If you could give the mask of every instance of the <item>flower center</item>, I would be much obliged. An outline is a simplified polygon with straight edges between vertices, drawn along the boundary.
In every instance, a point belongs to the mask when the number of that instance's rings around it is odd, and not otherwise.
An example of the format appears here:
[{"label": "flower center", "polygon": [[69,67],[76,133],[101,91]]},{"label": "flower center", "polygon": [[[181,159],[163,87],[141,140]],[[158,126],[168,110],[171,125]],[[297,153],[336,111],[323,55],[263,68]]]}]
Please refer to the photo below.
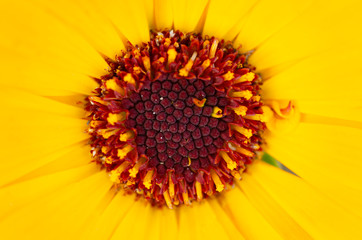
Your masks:
[{"label": "flower center", "polygon": [[117,186],[142,195],[154,204],[161,205],[165,204],[169,207],[180,204],[190,204],[192,200],[200,200],[223,190],[232,183],[234,178],[240,179],[247,165],[251,163],[260,149],[261,140],[260,133],[264,129],[262,104],[258,95],[260,80],[246,61],[247,56],[239,53],[228,43],[212,38],[204,39],[199,35],[171,32],[152,33],[150,43],[135,47],[130,45],[129,49],[114,60],[107,59],[110,66],[109,74],[97,79],[99,86],[89,98],[85,108],[88,113],[91,151],[95,161],[105,167],[110,173],[110,178]]}]

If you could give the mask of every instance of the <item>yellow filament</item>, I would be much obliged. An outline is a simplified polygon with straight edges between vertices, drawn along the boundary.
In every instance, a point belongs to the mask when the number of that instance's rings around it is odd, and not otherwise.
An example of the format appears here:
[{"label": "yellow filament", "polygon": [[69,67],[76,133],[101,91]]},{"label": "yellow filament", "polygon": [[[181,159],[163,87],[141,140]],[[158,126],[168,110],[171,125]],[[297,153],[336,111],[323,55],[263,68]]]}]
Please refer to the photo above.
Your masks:
[{"label": "yellow filament", "polygon": [[123,159],[127,154],[133,150],[133,147],[130,145],[126,144],[126,145],[121,148],[123,149],[118,149],[118,153],[117,154],[120,159]]},{"label": "yellow filament", "polygon": [[170,196],[167,190],[165,191],[164,191],[163,195],[166,203],[169,209],[173,209],[173,207]]},{"label": "yellow filament", "polygon": [[202,200],[203,196],[202,191],[202,187],[200,182],[196,181],[195,185],[196,189],[197,198],[198,200]]},{"label": "yellow filament", "polygon": [[130,85],[135,85],[135,80],[132,75],[131,73],[127,73],[124,77],[123,80],[127,83],[132,84]]},{"label": "yellow filament", "polygon": [[213,110],[212,117],[217,118],[221,118],[223,116],[222,113],[222,109],[221,109],[218,107],[214,107]]},{"label": "yellow filament", "polygon": [[260,121],[262,122],[266,122],[266,119],[264,115],[262,114],[255,114],[251,115],[247,115],[243,117],[246,119]]},{"label": "yellow filament", "polygon": [[107,80],[105,84],[107,89],[111,89],[112,90],[120,93],[124,93],[123,88],[118,85],[115,80],[116,79],[109,79],[111,80]]},{"label": "yellow filament", "polygon": [[179,70],[179,75],[182,76],[187,77],[192,67],[197,55],[197,52],[194,52],[192,56],[187,63],[183,68]]},{"label": "yellow filament", "polygon": [[144,186],[148,189],[150,189],[152,185],[151,182],[153,176],[154,170],[149,170],[143,180],[143,182]]},{"label": "yellow filament", "polygon": [[113,160],[111,157],[107,157],[105,160],[105,163],[110,164],[112,164]]},{"label": "yellow filament", "polygon": [[234,73],[233,73],[229,71],[227,73],[223,75],[224,80],[229,81],[233,79],[234,77]]},{"label": "yellow filament", "polygon": [[125,142],[134,137],[134,132],[130,130],[125,132],[121,134],[120,135],[120,139],[119,137],[120,141],[121,141]]},{"label": "yellow filament", "polygon": [[209,67],[211,63],[210,59],[206,59],[202,64],[202,69],[204,69],[204,70]]},{"label": "yellow filament", "polygon": [[245,116],[248,109],[247,107],[243,106],[239,106],[233,109],[236,114],[241,116]]},{"label": "yellow filament", "polygon": [[239,146],[234,146],[235,150],[236,151],[244,155],[249,157],[253,157],[254,155],[254,153],[246,149]]},{"label": "yellow filament", "polygon": [[235,169],[237,167],[237,163],[230,158],[228,154],[224,151],[220,151],[220,154],[221,156],[227,164],[227,168],[229,168],[231,170]]},{"label": "yellow filament", "polygon": [[94,96],[90,96],[89,99],[91,103],[94,102],[96,102],[106,106],[109,104],[108,102],[104,101],[98,97]]},{"label": "yellow filament", "polygon": [[249,81],[249,82],[253,80],[255,78],[255,74],[251,72],[249,72],[243,75],[233,83],[237,83]]},{"label": "yellow filament", "polygon": [[138,159],[137,163],[129,170],[130,176],[130,177],[134,178],[136,177],[138,172],[139,172],[139,169],[141,166],[142,165],[146,162],[146,159],[144,157],[140,157],[142,158]]},{"label": "yellow filament", "polygon": [[199,107],[204,107],[206,100],[206,98],[204,98],[201,100],[196,99],[198,98],[194,98],[192,99],[195,105]]},{"label": "yellow filament", "polygon": [[108,122],[113,125],[114,124],[118,122],[124,121],[126,118],[126,113],[124,112],[120,112],[122,113],[112,114],[114,113],[109,113],[107,119]]},{"label": "yellow filament", "polygon": [[116,183],[120,183],[120,179],[119,178],[122,172],[128,167],[129,163],[128,162],[124,162],[118,167],[117,168],[117,169],[111,171],[110,174],[110,179],[111,181]]},{"label": "yellow filament", "polygon": [[257,96],[253,96],[251,99],[254,101],[259,102],[261,98],[259,95]]},{"label": "yellow filament", "polygon": [[174,199],[175,193],[174,188],[174,184],[172,180],[171,173],[170,171],[169,173],[169,193],[171,198]]},{"label": "yellow filament", "polygon": [[182,195],[184,203],[184,204],[188,205],[192,204],[191,203],[189,199],[188,193],[187,192],[183,192]]},{"label": "yellow filament", "polygon": [[143,58],[142,56],[142,60],[145,68],[147,72],[150,72],[151,67],[150,60],[148,56],[144,56]]},{"label": "yellow filament", "polygon": [[210,51],[209,58],[213,58],[215,55],[218,45],[219,41],[218,39],[214,39],[214,40],[210,49]]},{"label": "yellow filament", "polygon": [[236,91],[230,92],[230,97],[242,97],[246,99],[247,100],[248,100],[253,96],[251,92],[252,91],[246,90],[242,91]]},{"label": "yellow filament", "polygon": [[234,131],[235,130],[246,137],[249,138],[252,136],[252,131],[251,129],[247,129],[236,125],[232,125],[231,127]]},{"label": "yellow filament", "polygon": [[216,191],[220,192],[223,191],[224,187],[224,185],[221,181],[219,177],[216,172],[212,169],[211,172],[211,176],[214,183],[216,187]]}]

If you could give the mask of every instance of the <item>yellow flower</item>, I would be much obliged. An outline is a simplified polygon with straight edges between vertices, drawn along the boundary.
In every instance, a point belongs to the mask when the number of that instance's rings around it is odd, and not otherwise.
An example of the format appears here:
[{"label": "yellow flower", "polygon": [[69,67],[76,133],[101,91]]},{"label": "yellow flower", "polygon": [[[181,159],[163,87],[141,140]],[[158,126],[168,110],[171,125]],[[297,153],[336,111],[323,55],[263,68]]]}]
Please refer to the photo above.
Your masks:
[{"label": "yellow flower", "polygon": [[[360,1],[291,1],[283,0],[269,1],[199,0],[177,1],[158,0],[112,1],[48,1],[44,0],[16,1],[4,0],[1,4],[1,124],[2,128],[0,175],[0,239],[7,239],[273,239],[361,239],[360,225],[362,216],[362,160],[360,155],[362,132],[361,66],[360,59],[362,51],[360,25],[362,21],[362,7]],[[108,66],[104,60],[104,56],[112,58],[124,50],[128,40],[134,44],[150,41],[149,29],[163,30],[172,28],[187,32],[194,31],[224,39],[233,40],[235,46],[242,45],[242,52],[252,51],[249,61],[263,78],[262,97],[266,105],[265,116],[244,116],[267,121],[264,150],[295,173],[294,175],[259,160],[252,164],[233,188],[219,196],[174,209],[157,208],[114,189],[107,173],[91,162],[82,102],[98,85],[91,78],[103,75]],[[245,114],[245,109],[238,109],[239,114]],[[112,123],[118,116],[111,116]],[[120,173],[113,172],[113,177]]]}]

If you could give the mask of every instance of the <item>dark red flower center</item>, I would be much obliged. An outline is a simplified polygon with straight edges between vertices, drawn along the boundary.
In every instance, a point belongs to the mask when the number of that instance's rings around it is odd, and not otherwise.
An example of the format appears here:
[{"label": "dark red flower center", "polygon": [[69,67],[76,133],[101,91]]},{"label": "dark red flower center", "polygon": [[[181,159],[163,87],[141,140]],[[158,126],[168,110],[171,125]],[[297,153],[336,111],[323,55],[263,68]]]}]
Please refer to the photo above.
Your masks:
[{"label": "dark red flower center", "polygon": [[[231,139],[228,130],[228,123],[234,121],[231,116],[216,118],[212,116],[215,107],[222,109],[228,104],[225,92],[218,91],[212,86],[211,81],[205,81],[197,79],[180,79],[170,77],[143,85],[139,92],[133,92],[130,97],[122,100],[122,106],[129,111],[129,116],[125,124],[127,128],[134,128],[137,133],[135,141],[137,145],[137,151],[139,155],[146,155],[149,159],[149,167],[155,167],[157,170],[157,179],[161,180],[165,178],[167,171],[174,171],[177,177],[183,176],[189,184],[195,180],[195,173],[200,167],[206,169],[210,163],[210,159],[216,159],[217,150],[222,148],[225,142]],[[205,99],[204,107],[195,105],[194,101]]]},{"label": "dark red flower center", "polygon": [[259,94],[259,89],[261,81],[247,62],[247,56],[238,52],[231,44],[214,38],[204,38],[200,35],[169,31],[160,33],[152,33],[150,42],[135,46],[130,45],[128,49],[114,60],[106,59],[110,67],[109,73],[96,80],[99,86],[88,99],[85,109],[88,113],[91,152],[95,162],[99,163],[109,172],[111,180],[117,186],[142,195],[154,204],[161,205],[165,204],[169,207],[180,204],[189,204],[194,200],[200,200],[221,191],[233,183],[233,178],[240,179],[245,167],[253,161],[256,152],[261,150],[261,133],[264,128],[262,104]]}]

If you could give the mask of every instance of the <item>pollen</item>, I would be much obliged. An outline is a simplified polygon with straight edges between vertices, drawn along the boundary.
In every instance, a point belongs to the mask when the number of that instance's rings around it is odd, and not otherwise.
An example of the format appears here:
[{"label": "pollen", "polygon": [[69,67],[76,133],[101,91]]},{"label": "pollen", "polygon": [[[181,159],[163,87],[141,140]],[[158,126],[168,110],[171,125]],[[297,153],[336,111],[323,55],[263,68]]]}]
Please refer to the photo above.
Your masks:
[{"label": "pollen", "polygon": [[[218,195],[230,188],[234,182],[240,180],[244,171],[255,159],[261,149],[263,141],[261,137],[265,127],[266,115],[260,93],[261,78],[253,72],[253,68],[247,61],[248,57],[235,49],[230,42],[212,37],[203,37],[196,33],[185,34],[179,31],[151,32],[151,40],[147,43],[141,43],[136,46],[130,45],[113,60],[109,62],[109,72],[97,80],[98,86],[87,99],[84,109],[87,113],[89,140],[93,160],[108,172],[110,180],[117,189],[122,189],[128,193],[141,196],[154,206],[164,206],[172,209],[181,205],[190,205],[195,201],[206,201],[209,197]],[[279,112],[283,116],[289,112],[283,109]]]}]

